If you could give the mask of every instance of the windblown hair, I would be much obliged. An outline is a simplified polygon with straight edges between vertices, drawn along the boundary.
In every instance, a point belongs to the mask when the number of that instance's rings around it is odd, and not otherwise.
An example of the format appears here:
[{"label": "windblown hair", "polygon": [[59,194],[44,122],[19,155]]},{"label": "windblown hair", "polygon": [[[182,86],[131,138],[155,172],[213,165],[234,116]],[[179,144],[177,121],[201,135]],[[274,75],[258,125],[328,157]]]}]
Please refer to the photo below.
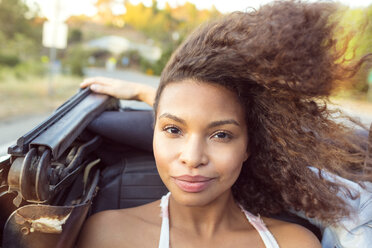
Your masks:
[{"label": "windblown hair", "polygon": [[[198,28],[175,52],[163,72],[154,105],[155,113],[163,90],[170,83],[175,83],[188,79],[221,85],[235,92],[246,112],[246,119],[248,128],[250,157],[243,166],[240,176],[232,188],[235,199],[251,212],[268,216],[287,210],[303,211],[307,216],[317,218],[327,223],[333,223],[341,218],[350,214],[350,210],[338,193],[342,193],[350,197],[357,197],[340,182],[327,180],[322,174],[326,171],[359,183],[372,180],[372,165],[365,163],[365,148],[367,141],[356,137],[354,129],[340,122],[335,122],[334,116],[337,111],[329,109],[327,105],[329,96],[340,82],[352,78],[364,62],[371,62],[371,54],[365,56],[354,63],[343,63],[342,58],[348,46],[336,50],[336,41],[334,34],[337,20],[333,18],[337,10],[337,5],[327,2],[306,3],[298,1],[277,1],[263,6],[259,10],[245,13],[236,12]],[[316,173],[308,167],[318,168]]]}]

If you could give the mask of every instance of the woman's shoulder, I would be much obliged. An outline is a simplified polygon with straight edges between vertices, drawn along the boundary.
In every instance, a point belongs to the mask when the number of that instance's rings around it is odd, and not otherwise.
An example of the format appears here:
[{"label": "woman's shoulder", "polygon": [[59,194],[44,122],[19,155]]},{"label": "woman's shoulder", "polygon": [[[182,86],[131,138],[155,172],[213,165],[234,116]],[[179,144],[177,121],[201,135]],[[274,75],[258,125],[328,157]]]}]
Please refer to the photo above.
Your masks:
[{"label": "woman's shoulder", "polygon": [[161,222],[159,201],[132,208],[115,210],[108,210],[97,213],[88,218],[88,219],[85,223],[80,235],[77,247],[81,248],[88,247],[92,248],[97,247],[134,247],[140,243],[142,247],[153,244],[154,240],[159,238]]},{"label": "woman's shoulder", "polygon": [[263,220],[266,225],[272,234],[275,238],[279,245],[279,247],[295,248],[299,247],[306,248],[321,248],[321,244],[315,234],[306,228],[300,225],[271,218],[265,218],[264,216]]}]

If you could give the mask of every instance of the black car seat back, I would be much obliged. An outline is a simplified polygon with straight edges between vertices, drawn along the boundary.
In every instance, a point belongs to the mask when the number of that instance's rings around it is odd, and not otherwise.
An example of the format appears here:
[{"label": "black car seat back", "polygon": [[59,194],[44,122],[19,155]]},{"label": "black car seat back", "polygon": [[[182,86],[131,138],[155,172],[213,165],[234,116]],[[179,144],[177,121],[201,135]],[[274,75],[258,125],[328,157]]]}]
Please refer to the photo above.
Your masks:
[{"label": "black car seat back", "polygon": [[[100,149],[100,156],[103,162],[110,161],[110,164],[102,169],[97,196],[93,199],[92,213],[110,209],[117,209],[133,207],[141,205],[160,199],[167,191],[167,189],[161,180],[157,171],[152,153],[147,151],[136,150],[132,148],[113,149],[114,144],[109,144],[105,143],[105,148]],[[115,150],[116,155],[110,154]]]}]

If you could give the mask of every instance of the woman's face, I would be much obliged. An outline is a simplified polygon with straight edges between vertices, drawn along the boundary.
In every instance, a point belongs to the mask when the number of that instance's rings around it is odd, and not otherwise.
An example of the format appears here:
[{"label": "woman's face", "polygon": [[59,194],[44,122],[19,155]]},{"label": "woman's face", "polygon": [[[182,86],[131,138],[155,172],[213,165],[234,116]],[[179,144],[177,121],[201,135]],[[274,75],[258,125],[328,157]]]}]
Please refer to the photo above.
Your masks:
[{"label": "woman's face", "polygon": [[235,94],[224,87],[207,83],[200,83],[190,80],[169,84],[163,91],[158,105],[153,143],[154,153],[159,174],[175,200],[182,204],[190,206],[203,206],[213,201],[223,194],[230,193],[231,187],[239,176],[243,162],[248,158],[247,146],[248,142],[244,111]]}]

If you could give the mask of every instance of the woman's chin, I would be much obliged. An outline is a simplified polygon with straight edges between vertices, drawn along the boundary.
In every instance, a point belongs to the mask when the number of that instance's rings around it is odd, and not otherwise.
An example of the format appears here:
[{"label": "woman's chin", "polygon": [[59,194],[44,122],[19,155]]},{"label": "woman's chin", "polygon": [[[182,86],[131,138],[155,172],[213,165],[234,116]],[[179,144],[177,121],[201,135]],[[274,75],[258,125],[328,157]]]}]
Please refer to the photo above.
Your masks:
[{"label": "woman's chin", "polygon": [[177,203],[178,204],[187,207],[203,207],[209,204],[209,201],[208,201],[204,198],[192,196],[190,197],[174,197],[174,199]]},{"label": "woman's chin", "polygon": [[213,202],[224,195],[225,194],[217,194],[217,192],[213,192],[212,190],[208,189],[198,192],[195,193],[189,192],[184,191],[178,188],[174,188],[171,192],[171,197],[179,204],[183,206],[192,207],[204,207],[211,204]]}]

